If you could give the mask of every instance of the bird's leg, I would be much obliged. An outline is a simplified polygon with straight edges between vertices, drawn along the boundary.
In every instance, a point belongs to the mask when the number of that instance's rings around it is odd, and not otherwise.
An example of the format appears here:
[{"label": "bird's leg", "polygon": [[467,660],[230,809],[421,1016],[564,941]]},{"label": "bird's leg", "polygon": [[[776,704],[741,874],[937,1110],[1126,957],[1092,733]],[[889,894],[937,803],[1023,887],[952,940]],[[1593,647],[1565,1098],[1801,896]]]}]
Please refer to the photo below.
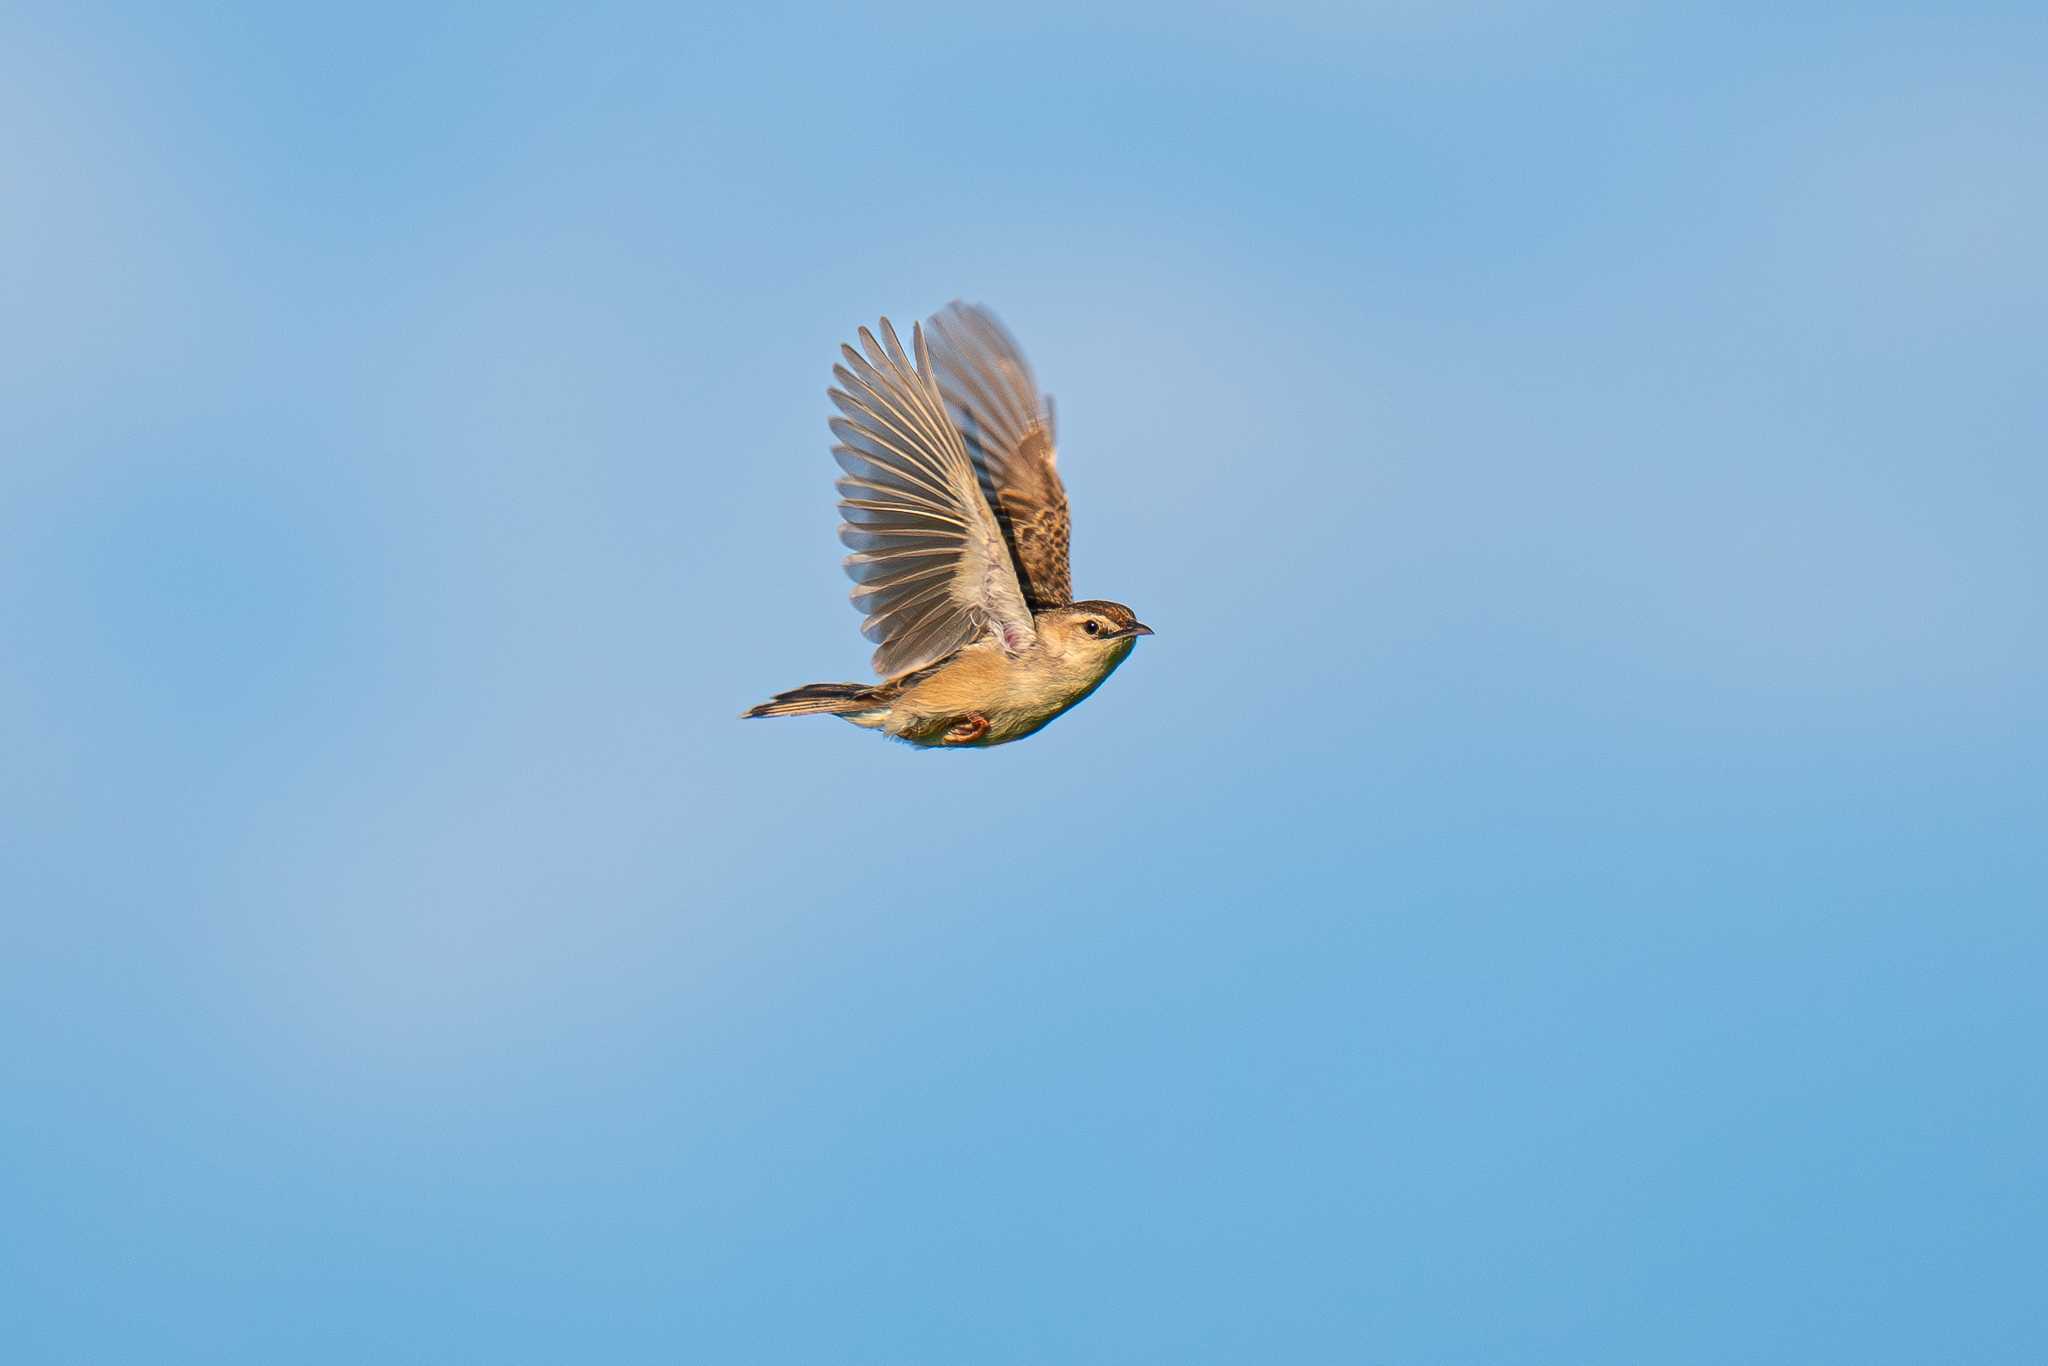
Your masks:
[{"label": "bird's leg", "polygon": [[985,716],[977,712],[970,712],[956,720],[943,736],[943,743],[950,745],[968,744],[979,740],[986,736],[990,728],[990,722]]}]

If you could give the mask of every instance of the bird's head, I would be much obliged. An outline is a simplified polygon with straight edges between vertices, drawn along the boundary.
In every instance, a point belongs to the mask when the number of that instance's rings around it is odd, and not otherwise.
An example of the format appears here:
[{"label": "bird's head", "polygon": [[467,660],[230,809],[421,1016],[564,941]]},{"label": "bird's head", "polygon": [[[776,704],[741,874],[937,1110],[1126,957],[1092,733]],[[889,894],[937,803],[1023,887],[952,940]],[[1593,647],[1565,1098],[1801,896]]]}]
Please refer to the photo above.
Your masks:
[{"label": "bird's head", "polygon": [[1152,630],[1137,619],[1130,609],[1118,603],[1100,600],[1089,600],[1050,609],[1038,614],[1037,625],[1042,638],[1058,653],[1084,656],[1121,656],[1130,650],[1135,637],[1153,634]]}]

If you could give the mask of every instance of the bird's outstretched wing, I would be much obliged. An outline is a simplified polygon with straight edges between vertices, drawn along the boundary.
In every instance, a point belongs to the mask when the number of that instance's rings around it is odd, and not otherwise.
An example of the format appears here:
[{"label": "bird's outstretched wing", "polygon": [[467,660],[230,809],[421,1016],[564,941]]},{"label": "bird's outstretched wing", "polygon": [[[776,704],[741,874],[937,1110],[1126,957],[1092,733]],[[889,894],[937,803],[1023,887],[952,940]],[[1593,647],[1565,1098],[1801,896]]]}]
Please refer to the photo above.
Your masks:
[{"label": "bird's outstretched wing", "polygon": [[881,320],[882,345],[866,327],[859,333],[865,356],[846,345],[829,396],[843,416],[831,419],[835,456],[845,473],[839,481],[842,541],[856,552],[845,560],[855,606],[867,614],[862,633],[877,644],[873,667],[886,679],[929,665],[989,632],[1009,651],[1021,650],[1035,639],[1034,625],[999,525],[981,490],[974,466],[945,408],[922,327],[913,330],[914,369],[887,318]]},{"label": "bird's outstretched wing", "polygon": [[1042,398],[1028,363],[1014,339],[988,309],[956,301],[932,317],[933,356],[948,415],[958,428],[1015,558],[1026,598],[1034,608],[1066,605],[1072,601],[1069,561],[1070,516],[1064,487],[1056,469],[1054,420],[1050,400]]}]

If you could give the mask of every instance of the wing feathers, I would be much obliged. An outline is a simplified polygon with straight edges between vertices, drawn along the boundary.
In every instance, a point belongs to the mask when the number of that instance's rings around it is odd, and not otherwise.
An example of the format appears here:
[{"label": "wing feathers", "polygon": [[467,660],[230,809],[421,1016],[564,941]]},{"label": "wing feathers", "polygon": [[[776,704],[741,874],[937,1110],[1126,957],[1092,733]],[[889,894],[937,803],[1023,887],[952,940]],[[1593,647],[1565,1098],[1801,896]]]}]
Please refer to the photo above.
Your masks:
[{"label": "wing feathers", "polygon": [[1065,491],[1055,467],[1054,420],[1051,400],[1040,396],[1035,378],[1015,341],[988,310],[956,301],[930,320],[938,344],[932,354],[948,417],[958,428],[983,489],[997,514],[1029,602],[1038,607],[1063,604],[1073,600],[1068,562],[1069,514]]},{"label": "wing feathers", "polygon": [[845,569],[855,583],[851,599],[865,615],[862,633],[877,644],[874,666],[886,678],[925,667],[993,629],[1006,646],[1032,638],[1032,621],[1000,524],[982,491],[977,472],[934,378],[932,355],[922,327],[913,328],[913,361],[886,317],[879,338],[867,328],[858,329],[859,349],[843,345],[829,396],[840,415],[830,419],[843,516],[839,538],[856,553],[847,557]]}]

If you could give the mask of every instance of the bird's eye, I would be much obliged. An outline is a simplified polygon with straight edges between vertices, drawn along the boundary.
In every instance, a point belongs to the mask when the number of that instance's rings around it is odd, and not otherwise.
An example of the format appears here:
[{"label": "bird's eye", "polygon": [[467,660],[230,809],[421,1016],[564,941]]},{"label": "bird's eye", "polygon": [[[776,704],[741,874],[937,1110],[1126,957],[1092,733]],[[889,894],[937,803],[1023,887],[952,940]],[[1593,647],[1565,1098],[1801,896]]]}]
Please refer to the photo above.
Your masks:
[{"label": "bird's eye", "polygon": [[1093,619],[1084,621],[1082,628],[1086,634],[1092,637],[1100,634],[1100,624]]}]

